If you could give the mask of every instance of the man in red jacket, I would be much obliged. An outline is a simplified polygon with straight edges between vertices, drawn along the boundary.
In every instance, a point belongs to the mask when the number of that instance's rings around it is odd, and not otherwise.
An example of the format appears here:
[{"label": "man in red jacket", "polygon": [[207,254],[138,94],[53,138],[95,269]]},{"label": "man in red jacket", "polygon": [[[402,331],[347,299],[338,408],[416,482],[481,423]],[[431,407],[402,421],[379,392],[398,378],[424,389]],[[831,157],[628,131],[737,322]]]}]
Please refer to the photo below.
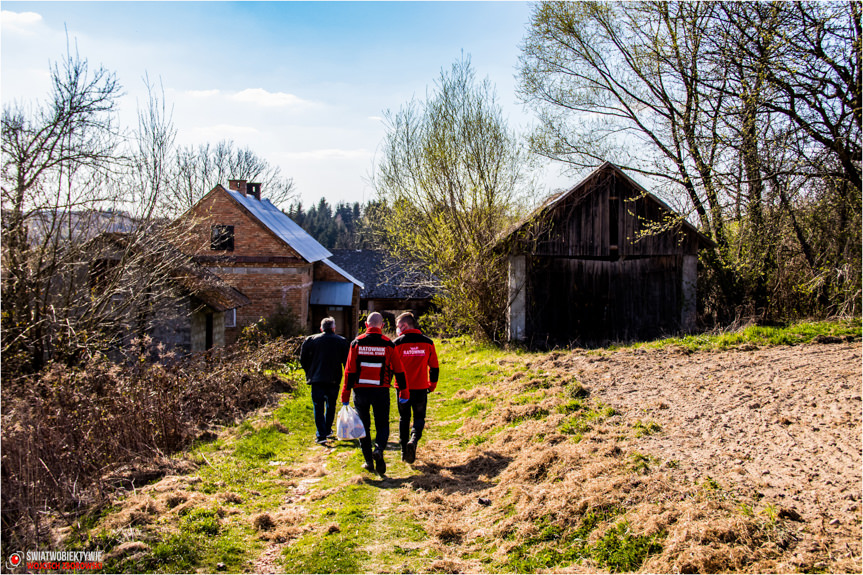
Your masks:
[{"label": "man in red jacket", "polygon": [[[341,396],[342,404],[347,406],[353,389],[355,407],[363,424],[366,434],[360,441],[365,462],[362,467],[369,471],[375,471],[382,476],[386,473],[386,465],[383,456],[389,437],[390,383],[394,375],[397,381],[399,401],[408,401],[409,392],[400,358],[392,341],[382,334],[383,318],[380,313],[374,312],[367,317],[367,331],[351,342],[345,370],[344,385]],[[370,408],[374,415],[376,433],[374,451],[372,447],[370,428],[371,421]]]},{"label": "man in red jacket", "polygon": [[[406,375],[410,396],[407,402],[399,402],[398,407],[400,419],[399,426],[402,459],[409,464],[415,461],[417,444],[421,437],[425,424],[428,394],[436,389],[439,376],[438,359],[433,341],[422,334],[412,313],[407,312],[400,315],[396,320],[398,337],[393,342],[400,358]],[[411,427],[411,413],[414,421]]]}]

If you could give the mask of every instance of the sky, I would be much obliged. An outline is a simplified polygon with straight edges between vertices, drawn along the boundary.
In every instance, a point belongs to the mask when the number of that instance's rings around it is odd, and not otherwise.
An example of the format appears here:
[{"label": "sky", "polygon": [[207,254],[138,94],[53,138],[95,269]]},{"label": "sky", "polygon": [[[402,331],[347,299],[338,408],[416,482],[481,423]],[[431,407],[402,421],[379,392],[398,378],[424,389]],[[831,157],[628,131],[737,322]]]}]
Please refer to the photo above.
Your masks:
[{"label": "sky", "polygon": [[[125,93],[121,101],[121,123],[134,126],[137,108],[148,101],[144,78],[161,85],[177,131],[177,144],[194,145],[230,140],[240,147],[248,147],[293,179],[300,200],[307,206],[324,197],[329,203],[370,201],[375,195],[370,179],[385,134],[384,111],[397,111],[414,96],[423,101],[442,72],[464,55],[469,57],[478,78],[488,78],[496,88],[499,101],[511,128],[526,132],[534,120],[516,98],[518,54],[532,8],[527,2],[109,2],[23,2],[3,0],[0,18],[0,97],[4,105],[42,100],[50,93],[49,67],[63,57],[69,45],[93,67],[100,65],[116,73]],[[540,179],[538,198],[571,182],[550,165]]]}]

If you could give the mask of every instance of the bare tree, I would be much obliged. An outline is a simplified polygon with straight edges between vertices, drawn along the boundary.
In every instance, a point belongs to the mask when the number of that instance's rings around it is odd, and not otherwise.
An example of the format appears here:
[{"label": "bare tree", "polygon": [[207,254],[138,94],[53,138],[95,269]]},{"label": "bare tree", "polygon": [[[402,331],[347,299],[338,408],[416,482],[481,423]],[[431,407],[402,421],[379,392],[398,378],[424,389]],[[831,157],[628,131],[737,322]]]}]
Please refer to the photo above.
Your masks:
[{"label": "bare tree", "polygon": [[780,239],[789,227],[799,244],[796,248],[814,268],[820,259],[799,217],[825,188],[820,182],[845,182],[843,191],[859,198],[859,118],[859,8],[852,3],[699,3],[650,1],[627,3],[577,2],[544,2],[536,7],[521,60],[521,94],[538,112],[542,124],[531,140],[535,151],[578,168],[592,167],[606,159],[667,184],[664,189],[717,242],[718,248],[706,255],[712,278],[720,289],[717,305],[723,313],[767,315],[776,300],[776,283],[785,273],[779,269]]},{"label": "bare tree", "polygon": [[113,118],[120,87],[114,75],[100,67],[91,73],[87,61],[71,53],[52,69],[53,91],[47,103],[29,108],[19,105],[4,108],[2,122],[2,345],[4,374],[18,375],[39,370],[49,361],[75,363],[92,354],[126,347],[131,337],[145,335],[156,322],[171,321],[167,315],[184,313],[176,304],[183,297],[177,281],[188,275],[187,258],[169,246],[156,207],[170,180],[170,156],[174,130],[163,105],[151,88],[148,106],[139,112],[139,125],[129,138],[118,131]]},{"label": "bare tree", "polygon": [[228,179],[243,179],[260,183],[267,198],[277,206],[286,206],[296,195],[292,179],[283,176],[279,167],[273,165],[248,148],[238,148],[232,141],[224,140],[214,145],[208,144],[182,147],[175,152],[171,183],[162,200],[162,211],[167,214],[176,215],[187,210],[217,184],[225,185]]},{"label": "bare tree", "polygon": [[111,174],[122,163],[117,154],[120,138],[113,116],[121,88],[114,75],[103,68],[90,72],[87,61],[69,52],[61,64],[52,66],[52,92],[49,101],[30,110],[21,104],[4,107],[2,121],[2,192],[3,346],[4,364],[17,365],[21,368],[39,369],[49,355],[56,323],[63,321],[54,304],[51,287],[53,279],[69,271],[68,246],[80,243],[90,227],[97,210],[104,214],[115,202],[109,183]]}]

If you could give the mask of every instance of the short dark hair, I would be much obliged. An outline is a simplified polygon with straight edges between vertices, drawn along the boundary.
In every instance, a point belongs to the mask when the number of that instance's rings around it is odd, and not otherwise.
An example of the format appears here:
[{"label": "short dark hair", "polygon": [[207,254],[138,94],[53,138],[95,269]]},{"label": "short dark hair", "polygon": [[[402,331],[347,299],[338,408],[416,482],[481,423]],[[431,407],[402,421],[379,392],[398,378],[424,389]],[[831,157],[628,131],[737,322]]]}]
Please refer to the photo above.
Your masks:
[{"label": "short dark hair", "polygon": [[335,319],[332,317],[325,317],[321,322],[321,329],[325,331],[335,331]]},{"label": "short dark hair", "polygon": [[401,314],[396,318],[396,324],[400,323],[400,322],[404,321],[408,323],[412,329],[418,329],[418,324],[414,315],[410,312],[405,312]]}]

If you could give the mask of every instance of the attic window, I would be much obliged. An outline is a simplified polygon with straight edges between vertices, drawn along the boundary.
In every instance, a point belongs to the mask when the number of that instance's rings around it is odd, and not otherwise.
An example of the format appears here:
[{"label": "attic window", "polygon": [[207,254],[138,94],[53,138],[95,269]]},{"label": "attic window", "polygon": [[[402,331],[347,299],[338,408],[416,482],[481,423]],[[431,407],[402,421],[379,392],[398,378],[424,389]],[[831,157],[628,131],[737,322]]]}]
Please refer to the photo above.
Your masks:
[{"label": "attic window", "polygon": [[230,251],[234,250],[234,225],[213,225],[211,231],[211,250]]}]

